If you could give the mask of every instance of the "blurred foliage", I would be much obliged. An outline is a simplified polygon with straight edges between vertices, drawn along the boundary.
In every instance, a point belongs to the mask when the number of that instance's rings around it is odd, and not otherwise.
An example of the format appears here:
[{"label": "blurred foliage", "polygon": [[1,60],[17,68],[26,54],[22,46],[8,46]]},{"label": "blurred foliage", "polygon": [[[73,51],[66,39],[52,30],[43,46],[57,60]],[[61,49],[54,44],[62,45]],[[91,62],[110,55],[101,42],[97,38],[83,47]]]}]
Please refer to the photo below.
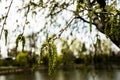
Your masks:
[{"label": "blurred foliage", "polygon": [[31,49],[31,51],[33,47],[34,49],[38,47],[36,47],[36,43],[38,36],[37,38],[37,33],[31,33],[31,34],[27,36],[27,37],[29,41],[29,46]]},{"label": "blurred foliage", "polygon": [[62,49],[61,53],[62,51],[62,59],[63,67],[68,66],[72,64],[73,64],[73,62],[75,58],[74,53],[73,55],[73,51],[72,51],[68,48],[64,48],[66,49]]},{"label": "blurred foliage", "polygon": [[[0,60],[0,65],[8,66],[12,65],[30,67],[35,64],[37,64],[38,57],[35,53],[36,53],[36,51],[32,52],[32,48],[36,49],[37,47],[37,39],[42,40],[41,37],[44,36],[43,42],[39,41],[42,45],[41,44],[41,48],[39,44],[40,52],[40,61],[38,61],[38,62],[42,63],[40,65],[44,64],[45,65],[49,68],[49,75],[51,75],[55,70],[55,68],[60,66],[65,67],[63,66],[69,67],[69,65],[78,64],[83,64],[87,65],[92,64],[109,64],[114,63],[116,64],[119,59],[119,54],[115,55],[116,54],[111,54],[110,49],[111,44],[107,44],[107,42],[101,41],[99,35],[96,35],[95,40],[95,41],[90,48],[91,49],[87,48],[85,43],[78,40],[76,38],[71,40],[71,42],[68,41],[69,37],[67,37],[65,41],[61,39],[62,46],[61,44],[61,54],[59,57],[57,54],[57,44],[54,44],[56,40],[60,39],[62,33],[69,28],[70,28],[70,33],[67,34],[73,37],[78,33],[81,26],[81,22],[85,22],[89,24],[90,30],[89,32],[92,32],[92,25],[95,25],[98,30],[99,31],[103,33],[109,38],[119,47],[120,47],[120,41],[119,43],[120,37],[120,10],[119,10],[115,7],[116,5],[116,1],[114,0],[109,6],[108,3],[105,7],[106,12],[105,12],[100,8],[99,4],[95,3],[92,6],[90,3],[91,0],[45,0],[40,0],[36,1],[34,0],[30,0],[26,2],[22,0],[22,6],[17,10],[18,14],[22,13],[24,15],[25,21],[23,26],[22,24],[23,30],[19,30],[20,24],[16,24],[17,26],[15,32],[19,31],[19,32],[16,37],[15,44],[16,44],[15,48],[11,49],[9,53],[8,52],[9,57],[13,56],[17,59],[13,60],[11,58]],[[29,19],[30,16],[31,18],[31,14],[33,19],[34,17],[32,16],[37,16],[38,21],[39,20],[39,16],[44,15],[45,21],[44,27],[37,32],[31,34],[26,36],[25,35],[24,33],[26,25],[30,26],[30,27],[35,25],[29,25],[32,23]],[[9,30],[5,29],[4,26],[6,23],[12,3],[13,0],[12,0],[9,6],[8,5],[8,9],[7,13],[1,15],[0,18],[0,22],[3,22],[2,27],[0,38],[2,35],[2,31],[4,30],[5,45],[7,46],[10,38],[9,37]],[[29,39],[29,48],[31,48],[31,51],[25,52],[25,45],[28,41],[25,39]],[[20,41],[22,44],[22,49],[19,53],[17,48],[18,48]],[[81,29],[85,29],[85,25],[83,25]],[[50,35],[52,34],[56,34],[49,37],[48,38],[48,34]],[[16,19],[16,23],[20,22]],[[42,25],[38,25],[38,27],[41,26]],[[40,19],[41,22],[43,20],[41,19]],[[93,20],[97,19],[97,21]],[[46,37],[45,39],[45,35],[47,35]],[[77,53],[76,55],[74,54]]]},{"label": "blurred foliage", "polygon": [[[51,42],[53,40],[48,38],[49,42],[44,42],[41,47],[41,49],[40,56],[36,55],[36,53],[29,51],[24,51],[18,52],[14,60],[11,55],[7,58],[3,59],[1,57],[0,62],[0,66],[9,66],[26,67],[31,67],[29,68],[39,65],[43,65],[47,67],[48,67],[49,73],[49,75],[55,74],[54,73],[56,69],[57,68],[70,69],[76,67],[78,65],[86,65],[84,66],[92,65],[96,67],[96,68],[100,68],[105,66],[118,65],[119,65],[120,58],[120,54],[119,53],[117,54],[110,49],[109,46],[111,44],[104,44],[108,42],[102,42],[101,40],[101,44],[99,44],[98,44],[97,40],[100,41],[97,38],[95,46],[92,46],[97,50],[93,51],[92,51],[87,48],[86,48],[85,44],[81,42],[77,45],[75,47],[75,43],[78,42],[77,39],[72,39],[70,43],[68,41],[62,40],[61,41],[61,53],[62,54],[58,55],[57,48],[55,43]],[[40,64],[38,64],[39,56],[40,58]],[[102,50],[101,52],[99,49],[99,48]],[[74,53],[78,52],[77,53],[77,54]],[[99,46],[97,45],[101,45]],[[101,48],[99,47],[103,47]],[[14,51],[13,53],[15,53]]]},{"label": "blurred foliage", "polygon": [[[46,41],[42,44],[40,55],[41,59],[40,60],[41,63],[43,61],[43,63],[48,65],[49,70],[48,68],[49,74],[50,75],[52,75],[54,73],[56,65],[57,55],[57,49],[55,44],[54,43],[53,41],[52,43],[52,38],[51,37],[47,37]],[[46,60],[44,61],[42,60]],[[48,60],[48,61],[47,62],[47,60]],[[45,63],[46,62],[48,63]]]},{"label": "blurred foliage", "polygon": [[8,54],[6,54],[10,57],[16,57],[18,53],[18,52],[15,47],[11,49],[8,49]]},{"label": "blurred foliage", "polygon": [[17,54],[19,55],[16,56],[16,62],[17,62],[19,66],[23,66],[27,67],[28,65],[28,53],[21,52]]}]

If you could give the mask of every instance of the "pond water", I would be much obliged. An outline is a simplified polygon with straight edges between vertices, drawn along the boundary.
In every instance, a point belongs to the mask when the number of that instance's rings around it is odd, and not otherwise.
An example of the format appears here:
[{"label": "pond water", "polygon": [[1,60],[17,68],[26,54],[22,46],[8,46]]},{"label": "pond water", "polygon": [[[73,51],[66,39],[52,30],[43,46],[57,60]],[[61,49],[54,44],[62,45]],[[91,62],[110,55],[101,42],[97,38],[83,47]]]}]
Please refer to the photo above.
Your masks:
[{"label": "pond water", "polygon": [[[60,70],[56,71],[56,73],[53,80],[120,80],[120,69],[116,69],[104,70],[106,69],[102,70],[103,69],[99,70],[87,70],[83,69],[85,70],[79,69],[75,69],[73,70]],[[50,80],[48,75],[47,70],[38,70],[40,71],[28,72],[14,74],[0,75],[0,80]]]}]

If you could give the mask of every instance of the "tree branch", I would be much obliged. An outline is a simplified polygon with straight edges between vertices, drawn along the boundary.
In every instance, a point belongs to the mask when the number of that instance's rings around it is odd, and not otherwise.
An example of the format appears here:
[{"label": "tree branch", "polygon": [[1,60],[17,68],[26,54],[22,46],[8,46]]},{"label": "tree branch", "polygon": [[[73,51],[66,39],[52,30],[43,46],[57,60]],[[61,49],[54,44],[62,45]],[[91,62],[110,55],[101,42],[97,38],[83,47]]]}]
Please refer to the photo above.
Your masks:
[{"label": "tree branch", "polygon": [[[78,15],[79,16],[75,17],[75,18],[79,19],[78,18],[82,20],[87,23],[91,23],[90,22],[86,20],[82,17]],[[93,23],[91,24],[95,25],[97,24]]]},{"label": "tree branch", "polygon": [[61,32],[57,35],[59,36],[57,36],[52,40],[55,40],[61,37],[62,33],[66,30],[75,18],[76,17],[72,17],[67,24],[66,27],[65,27],[58,32]]},{"label": "tree branch", "polygon": [[28,19],[27,19],[29,11],[30,11],[30,5],[28,5],[27,10],[25,14],[25,22],[23,27],[23,31],[22,34],[24,34],[26,24],[28,24]]},{"label": "tree branch", "polygon": [[[99,20],[98,16],[95,14],[92,18],[93,20],[92,25],[95,25],[97,29],[98,30],[103,33],[104,33],[104,24],[100,21],[102,20]],[[78,18],[84,21],[85,22],[90,24],[90,21],[85,20],[84,18],[79,15],[75,18]]]},{"label": "tree branch", "polygon": [[1,39],[3,30],[4,30],[4,27],[6,23],[7,18],[11,8],[13,1],[14,0],[11,0],[11,2],[8,9],[5,20],[4,20],[3,24],[0,35],[0,39]]}]

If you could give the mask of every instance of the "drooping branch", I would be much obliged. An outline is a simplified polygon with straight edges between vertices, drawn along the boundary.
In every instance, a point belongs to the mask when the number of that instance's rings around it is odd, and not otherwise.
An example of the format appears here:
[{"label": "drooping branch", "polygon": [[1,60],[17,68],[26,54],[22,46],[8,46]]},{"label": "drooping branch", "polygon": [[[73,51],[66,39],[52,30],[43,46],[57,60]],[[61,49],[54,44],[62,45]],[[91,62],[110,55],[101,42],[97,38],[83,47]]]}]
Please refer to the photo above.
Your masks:
[{"label": "drooping branch", "polygon": [[27,18],[28,16],[28,14],[30,10],[30,6],[28,4],[27,10],[25,14],[25,22],[23,27],[23,31],[22,34],[24,34],[26,24],[28,24],[29,23]]},{"label": "drooping branch", "polygon": [[8,9],[6,16],[4,20],[3,24],[0,35],[0,39],[1,39],[3,30],[4,30],[4,27],[6,23],[7,18],[9,14],[13,1],[14,0],[11,0],[11,2]]}]

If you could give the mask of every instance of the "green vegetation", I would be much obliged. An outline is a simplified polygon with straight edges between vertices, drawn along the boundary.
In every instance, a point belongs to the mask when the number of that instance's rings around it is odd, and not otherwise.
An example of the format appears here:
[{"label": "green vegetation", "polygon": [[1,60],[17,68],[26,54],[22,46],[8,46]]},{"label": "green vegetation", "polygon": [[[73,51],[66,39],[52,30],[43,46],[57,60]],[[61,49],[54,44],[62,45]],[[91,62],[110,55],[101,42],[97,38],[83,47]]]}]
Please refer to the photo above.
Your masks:
[{"label": "green vegetation", "polygon": [[[18,52],[14,60],[11,55],[9,58],[1,59],[0,60],[0,67],[9,67],[21,68],[26,69],[24,68],[30,69],[28,68],[33,69],[41,68],[43,67],[48,68],[49,73],[50,77],[52,74],[53,76],[56,69],[70,69],[90,67],[99,68],[97,69],[105,68],[103,69],[111,68],[115,68],[120,66],[119,62],[120,60],[120,55],[118,52],[117,54],[110,49],[109,47],[110,45],[106,43],[106,45],[104,44],[98,44],[98,41],[94,44],[93,48],[96,50],[92,51],[88,49],[87,49],[85,44],[81,42],[78,45],[78,47],[75,47],[75,43],[77,43],[77,39],[73,39],[69,45],[68,42],[69,41],[61,40],[60,39],[61,43],[61,53],[62,54],[58,55],[57,48],[55,43],[51,42],[52,40],[48,42],[45,41],[42,45],[40,51],[40,56],[36,55],[34,52],[26,51],[23,52],[23,51]],[[0,68],[0,70],[4,71],[4,68]],[[101,40],[99,43],[102,43]],[[76,52],[77,54],[74,53]],[[21,71],[23,71],[22,69]]]},{"label": "green vegetation", "polygon": [[[55,71],[56,62],[57,58],[57,49],[55,44],[53,44],[55,43],[51,41],[51,38],[49,38],[45,41],[47,42],[44,42],[41,48],[40,57],[40,63],[42,61],[44,65],[45,63],[47,67],[48,65],[49,70],[48,68],[49,72],[49,76],[50,75]],[[45,61],[44,62],[44,60],[45,60]]]},{"label": "green vegetation", "polygon": [[28,65],[28,59],[27,61],[28,54],[26,53],[20,52],[16,57],[16,61],[18,64],[18,65],[27,67]]},{"label": "green vegetation", "polygon": [[[119,66],[120,56],[120,54],[118,53],[112,52],[114,51],[109,50],[109,45],[107,46],[105,46],[101,44],[97,48],[98,43],[94,44],[94,51],[89,51],[91,50],[87,49],[84,43],[80,43],[79,46],[80,49],[76,49],[73,45],[75,44],[77,40],[74,39],[72,42],[73,43],[69,45],[67,41],[63,40],[61,40],[61,53],[62,54],[58,55],[57,48],[55,44],[56,43],[50,42],[44,42],[41,48],[40,56],[39,56],[34,53],[28,52],[30,51],[18,52],[14,60],[12,57],[12,56],[8,58],[2,59],[0,59],[0,66],[10,66],[23,67],[27,67],[31,68],[35,66],[40,66],[45,65],[43,66],[49,67],[49,70],[54,70],[56,68],[74,68],[78,65],[82,65],[86,66],[90,65],[94,66],[101,65],[101,67],[107,66],[111,66],[114,65]],[[106,47],[108,50],[105,49],[101,47],[104,47]],[[79,50],[77,51],[76,52],[77,54],[75,55],[75,50]],[[107,51],[104,51],[105,50]]]},{"label": "green vegetation", "polygon": [[[109,39],[106,39],[100,37],[101,33],[102,33],[113,42],[116,46],[120,48],[120,9],[117,9],[117,1],[115,0],[110,1],[106,0],[106,4],[104,7],[104,9],[100,7],[101,5],[96,2],[93,4],[91,4],[91,0],[36,0],[27,0],[29,1],[19,0],[21,4],[17,6],[15,10],[16,10],[16,15],[21,17],[11,17],[9,18],[10,13],[12,13],[11,9],[14,8],[13,3],[16,1],[12,0],[8,1],[6,0],[5,3],[10,3],[9,5],[5,5],[4,8],[6,12],[0,13],[0,25],[1,29],[0,36],[0,45],[0,49],[2,49],[3,45],[2,41],[3,43],[4,41],[4,47],[6,47],[6,52],[7,50],[8,57],[4,59],[3,59],[1,54],[0,56],[0,67],[5,66],[21,67],[21,68],[25,67],[26,68],[37,68],[43,66],[48,68],[49,74],[50,75],[54,73],[57,68],[64,68],[64,69],[89,66],[102,67],[110,67],[114,65],[119,67],[120,56],[119,52],[113,52],[111,46],[111,42],[106,41]],[[3,3],[4,0],[0,0],[0,4],[4,4]],[[15,19],[13,21],[13,23],[11,19]],[[3,36],[3,32],[4,30],[4,34]],[[57,45],[62,44],[59,46]]]}]

